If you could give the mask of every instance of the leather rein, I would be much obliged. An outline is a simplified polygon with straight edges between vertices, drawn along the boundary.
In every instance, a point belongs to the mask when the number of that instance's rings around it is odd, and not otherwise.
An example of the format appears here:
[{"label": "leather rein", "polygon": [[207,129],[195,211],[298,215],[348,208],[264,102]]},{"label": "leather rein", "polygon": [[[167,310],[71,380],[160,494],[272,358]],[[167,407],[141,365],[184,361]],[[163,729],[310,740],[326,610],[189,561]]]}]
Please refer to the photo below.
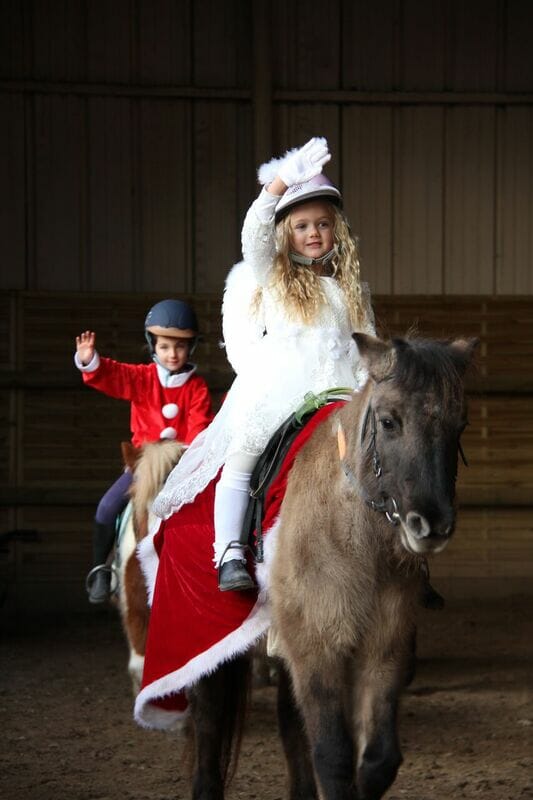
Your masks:
[{"label": "leather rein", "polygon": [[[344,473],[349,482],[366,504],[374,511],[384,514],[388,522],[393,526],[397,526],[401,520],[398,508],[398,504],[394,496],[381,491],[381,499],[375,500],[370,497],[346,461],[346,440],[342,424],[339,420],[337,431],[337,438],[340,462]],[[382,468],[376,442],[377,430],[375,414],[370,401],[364,415],[360,441],[361,448],[363,447],[370,420],[370,437],[367,451],[371,452],[373,474],[378,480],[382,475]],[[457,447],[463,462],[467,467],[468,465],[460,440]]]}]

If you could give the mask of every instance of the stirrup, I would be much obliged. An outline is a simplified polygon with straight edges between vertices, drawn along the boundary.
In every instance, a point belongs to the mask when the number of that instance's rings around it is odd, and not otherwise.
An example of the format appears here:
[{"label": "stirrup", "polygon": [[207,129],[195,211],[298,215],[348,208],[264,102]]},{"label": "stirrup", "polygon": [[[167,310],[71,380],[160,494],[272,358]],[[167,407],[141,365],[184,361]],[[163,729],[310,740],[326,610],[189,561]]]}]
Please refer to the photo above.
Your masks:
[{"label": "stirrup", "polygon": [[[250,552],[255,563],[255,555],[253,550],[249,544],[244,544],[237,540],[231,540],[225,548],[219,560],[217,571],[217,580],[220,584],[220,572],[223,562],[224,557],[229,550],[233,549],[237,549]],[[257,587],[256,583],[250,575],[251,580],[255,587]]]},{"label": "stirrup", "polygon": [[85,587],[87,594],[89,594],[95,577],[98,572],[102,571],[110,573],[110,585],[109,592],[110,596],[118,594],[119,582],[119,578],[117,570],[114,565],[109,565],[104,563],[95,566],[90,570],[85,579]]}]

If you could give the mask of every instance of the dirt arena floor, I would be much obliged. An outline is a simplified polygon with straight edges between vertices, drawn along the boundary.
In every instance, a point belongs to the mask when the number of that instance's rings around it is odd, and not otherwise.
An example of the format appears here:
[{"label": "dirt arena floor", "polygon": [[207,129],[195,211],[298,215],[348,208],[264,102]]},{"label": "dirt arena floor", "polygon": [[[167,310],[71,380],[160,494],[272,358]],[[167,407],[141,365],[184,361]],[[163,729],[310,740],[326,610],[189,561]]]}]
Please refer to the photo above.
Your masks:
[{"label": "dirt arena floor", "polygon": [[[0,797],[9,800],[181,800],[189,797],[188,779],[181,765],[179,740],[173,735],[141,730],[132,721],[132,701],[126,669],[126,650],[117,616],[112,609],[85,613],[59,623],[30,622],[23,631],[3,633],[0,654]],[[402,700],[401,739],[405,759],[395,784],[387,794],[388,800],[447,800],[466,797],[487,800],[515,800],[533,798],[533,620],[531,599],[517,598],[508,601],[448,603],[444,612],[423,611],[419,633],[419,661],[417,678]],[[276,732],[274,687],[256,688],[239,771],[227,795],[228,799],[280,800],[285,797],[284,764]]]}]

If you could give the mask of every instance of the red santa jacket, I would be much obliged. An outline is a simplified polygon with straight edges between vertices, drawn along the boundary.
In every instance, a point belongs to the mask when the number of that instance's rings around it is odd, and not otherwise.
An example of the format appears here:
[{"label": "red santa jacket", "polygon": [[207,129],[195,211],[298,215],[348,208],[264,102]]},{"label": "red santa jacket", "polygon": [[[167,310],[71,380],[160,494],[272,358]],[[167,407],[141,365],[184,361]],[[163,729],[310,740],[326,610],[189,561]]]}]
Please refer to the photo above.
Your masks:
[{"label": "red santa jacket", "polygon": [[[173,439],[189,445],[197,434],[209,424],[213,417],[209,392],[206,382],[196,374],[194,366],[190,371],[166,376],[166,371],[155,364],[128,364],[97,356],[89,366],[92,371],[82,370],[83,379],[86,384],[112,397],[129,401],[131,405],[131,415],[130,424],[133,444],[138,447],[147,442],[153,442],[161,439]],[[163,386],[161,380],[166,378],[167,385]]]}]

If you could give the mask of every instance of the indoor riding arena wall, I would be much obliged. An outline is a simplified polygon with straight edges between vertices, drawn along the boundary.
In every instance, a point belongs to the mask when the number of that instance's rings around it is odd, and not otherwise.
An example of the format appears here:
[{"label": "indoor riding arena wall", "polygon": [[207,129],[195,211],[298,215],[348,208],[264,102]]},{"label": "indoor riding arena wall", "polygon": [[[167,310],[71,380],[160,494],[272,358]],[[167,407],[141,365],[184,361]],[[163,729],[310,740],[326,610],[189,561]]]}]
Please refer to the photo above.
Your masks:
[{"label": "indoor riding arena wall", "polygon": [[415,324],[421,334],[480,337],[478,375],[470,381],[470,423],[463,440],[470,467],[459,466],[459,524],[453,543],[432,565],[433,580],[446,596],[531,593],[533,572],[533,238],[533,5],[527,0],[382,0],[376,3],[343,0],[292,2],[281,0],[116,0],[110,4],[84,0],[6,0],[0,4],[0,470],[0,614],[6,618],[38,611],[87,608],[83,579],[90,563],[90,529],[96,501],[121,469],[120,440],[129,438],[127,405],[84,388],[72,361],[75,334],[90,327],[97,332],[99,351],[122,360],[143,361],[143,319],[151,302],[172,295],[193,301],[205,336],[196,355],[218,403],[232,377],[219,344],[221,296],[226,272],[240,257],[240,231],[245,211],[257,191],[256,166],[317,134],[327,137],[333,156],[326,173],[341,187],[347,217],[360,240],[363,278],[371,287],[381,332],[402,335]]},{"label": "indoor riding arena wall", "polygon": [[[2,438],[0,505],[2,539],[0,572],[5,614],[30,613],[35,610],[85,607],[84,577],[90,562],[91,523],[98,498],[121,470],[120,442],[129,438],[127,403],[110,399],[84,386],[72,360],[74,336],[82,329],[97,329],[100,352],[131,362],[145,360],[141,334],[145,310],[158,296],[13,292],[0,295],[4,370],[0,374],[0,412],[7,433]],[[480,340],[476,370],[469,382],[470,423],[462,439],[469,467],[459,464],[458,486],[459,514],[456,534],[446,551],[431,563],[435,584],[449,597],[506,595],[530,592],[533,578],[533,422],[531,417],[533,360],[533,304],[527,298],[374,297],[378,331],[385,335],[402,335],[415,324],[420,334],[438,337],[477,336]],[[216,405],[233,378],[220,343],[220,298],[215,295],[183,295],[197,310],[203,335],[197,354],[201,374],[208,380]]]}]

